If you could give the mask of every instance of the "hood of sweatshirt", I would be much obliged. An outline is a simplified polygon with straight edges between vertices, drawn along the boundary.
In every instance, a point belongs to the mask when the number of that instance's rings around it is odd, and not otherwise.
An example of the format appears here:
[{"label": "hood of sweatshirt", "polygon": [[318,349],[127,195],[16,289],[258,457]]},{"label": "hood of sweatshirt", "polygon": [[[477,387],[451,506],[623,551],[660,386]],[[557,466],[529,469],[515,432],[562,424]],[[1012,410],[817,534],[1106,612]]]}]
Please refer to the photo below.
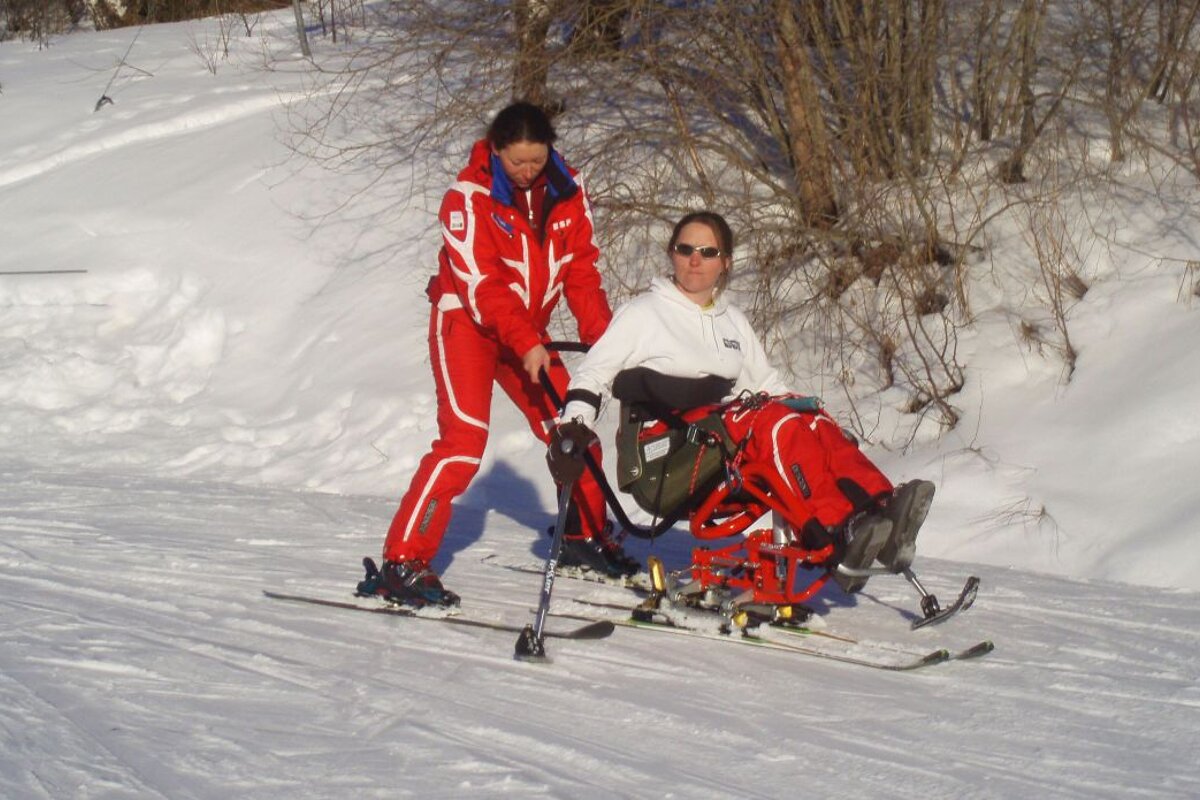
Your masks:
[{"label": "hood of sweatshirt", "polygon": [[650,291],[674,304],[700,314],[719,316],[727,312],[729,304],[723,292],[718,294],[713,303],[707,306],[701,306],[697,304],[681,292],[670,277],[662,276],[656,276],[651,282]]}]

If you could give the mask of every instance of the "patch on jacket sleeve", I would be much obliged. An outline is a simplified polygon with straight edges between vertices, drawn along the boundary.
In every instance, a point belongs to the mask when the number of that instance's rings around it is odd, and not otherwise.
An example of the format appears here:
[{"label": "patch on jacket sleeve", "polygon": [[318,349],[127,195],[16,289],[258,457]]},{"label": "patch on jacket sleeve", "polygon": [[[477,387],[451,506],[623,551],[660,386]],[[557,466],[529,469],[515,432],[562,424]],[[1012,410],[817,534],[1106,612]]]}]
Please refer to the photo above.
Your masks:
[{"label": "patch on jacket sleeve", "polygon": [[725,348],[740,351],[740,343],[736,340],[727,338],[723,338],[723,343]]},{"label": "patch on jacket sleeve", "polygon": [[514,227],[497,212],[492,212],[492,219],[501,230],[511,238],[514,234]]},{"label": "patch on jacket sleeve", "polygon": [[462,232],[466,229],[465,215],[463,211],[456,210],[449,213],[449,223],[448,227],[451,232]]}]

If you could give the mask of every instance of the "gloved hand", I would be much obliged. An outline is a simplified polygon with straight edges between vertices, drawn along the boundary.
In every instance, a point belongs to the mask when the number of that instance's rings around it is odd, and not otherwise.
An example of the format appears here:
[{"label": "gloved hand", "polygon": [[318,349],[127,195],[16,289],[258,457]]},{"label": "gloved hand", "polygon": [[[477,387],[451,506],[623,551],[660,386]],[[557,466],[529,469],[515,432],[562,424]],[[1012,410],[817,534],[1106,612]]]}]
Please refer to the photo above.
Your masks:
[{"label": "gloved hand", "polygon": [[597,441],[596,434],[579,420],[571,420],[560,425],[552,432],[546,458],[550,472],[555,481],[561,484],[575,481],[581,476],[585,466],[583,455],[591,445]]}]

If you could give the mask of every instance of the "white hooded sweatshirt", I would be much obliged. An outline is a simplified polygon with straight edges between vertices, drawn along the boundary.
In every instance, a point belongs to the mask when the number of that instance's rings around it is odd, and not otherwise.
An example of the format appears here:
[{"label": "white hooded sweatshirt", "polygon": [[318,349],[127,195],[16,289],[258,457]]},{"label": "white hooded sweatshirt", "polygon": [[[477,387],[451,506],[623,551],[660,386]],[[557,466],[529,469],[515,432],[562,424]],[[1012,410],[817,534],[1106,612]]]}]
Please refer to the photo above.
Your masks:
[{"label": "white hooded sweatshirt", "polygon": [[[735,381],[728,400],[745,390],[780,395],[790,391],[770,364],[762,345],[742,311],[720,296],[710,307],[702,307],[691,301],[668,278],[655,277],[649,290],[626,303],[616,311],[606,331],[593,346],[573,374],[568,391],[582,390],[598,397],[611,394],[611,386],[618,373],[629,368],[644,367],[665,375],[683,378],[700,378],[712,376]],[[590,427],[594,425],[599,410],[585,400],[573,399],[567,403],[562,415],[564,421],[579,418]]]}]

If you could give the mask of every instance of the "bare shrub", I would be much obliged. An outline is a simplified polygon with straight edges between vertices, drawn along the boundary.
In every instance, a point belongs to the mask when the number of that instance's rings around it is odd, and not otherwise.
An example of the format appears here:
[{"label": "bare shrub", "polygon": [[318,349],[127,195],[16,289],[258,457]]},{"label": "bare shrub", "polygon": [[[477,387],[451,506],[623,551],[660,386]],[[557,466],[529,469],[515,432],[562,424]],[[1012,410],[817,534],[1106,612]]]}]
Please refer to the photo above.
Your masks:
[{"label": "bare shrub", "polygon": [[[1054,347],[1066,365],[1065,381],[1069,381],[1074,372],[1078,355],[1070,336],[1068,318],[1071,307],[1087,293],[1088,285],[1080,274],[1084,261],[1075,238],[1080,227],[1065,218],[1062,208],[1054,201],[1028,206],[1028,227],[1025,236],[1036,256],[1041,288],[1040,296],[1044,303],[1058,339]],[[1045,343],[1045,338],[1039,335],[1038,340]]]},{"label": "bare shrub", "polygon": [[64,32],[81,21],[87,11],[82,0],[0,0],[0,20],[4,21],[0,32],[0,40],[11,37],[24,38],[38,43],[40,47],[48,46],[51,36]]},{"label": "bare shrub", "polygon": [[1200,261],[1187,261],[1184,273],[1184,286],[1190,286],[1190,293],[1192,297],[1200,298]]},{"label": "bare shrub", "polygon": [[229,59],[232,33],[238,19],[232,15],[222,15],[216,19],[216,28],[206,25],[199,31],[192,29],[188,34],[189,49],[201,60],[207,70],[214,75],[217,73],[219,63]]},{"label": "bare shrub", "polygon": [[[988,226],[998,218],[1023,220],[1029,245],[1038,257],[1045,318],[1030,321],[1026,336],[1075,364],[1067,313],[1087,289],[1078,239],[1047,197],[1106,168],[1088,155],[1094,141],[1109,141],[1108,161],[1166,149],[1200,175],[1200,112],[1194,98],[1200,65],[1192,33],[1200,0],[1067,0],[988,0],[964,5],[935,0],[858,0],[661,3],[644,0],[526,0],[483,4],[454,0],[396,0],[370,8],[365,24],[371,36],[325,57],[311,107],[296,110],[296,148],[335,168],[372,168],[382,183],[398,172],[432,204],[490,114],[514,97],[533,98],[560,114],[564,153],[582,172],[595,205],[609,291],[618,301],[640,290],[662,269],[665,226],[685,212],[704,205],[724,213],[740,234],[734,284],[772,348],[858,393],[888,390],[903,408],[950,427],[960,419],[953,400],[965,381],[958,334],[974,320],[970,287]],[[1147,95],[1168,104],[1178,143],[1158,142],[1146,121]],[[418,153],[443,155],[444,176],[409,175]]]},{"label": "bare shrub", "polygon": [[149,23],[174,22],[228,14],[246,15],[269,10],[284,8],[291,4],[290,0],[85,0],[97,28],[102,29]]}]

